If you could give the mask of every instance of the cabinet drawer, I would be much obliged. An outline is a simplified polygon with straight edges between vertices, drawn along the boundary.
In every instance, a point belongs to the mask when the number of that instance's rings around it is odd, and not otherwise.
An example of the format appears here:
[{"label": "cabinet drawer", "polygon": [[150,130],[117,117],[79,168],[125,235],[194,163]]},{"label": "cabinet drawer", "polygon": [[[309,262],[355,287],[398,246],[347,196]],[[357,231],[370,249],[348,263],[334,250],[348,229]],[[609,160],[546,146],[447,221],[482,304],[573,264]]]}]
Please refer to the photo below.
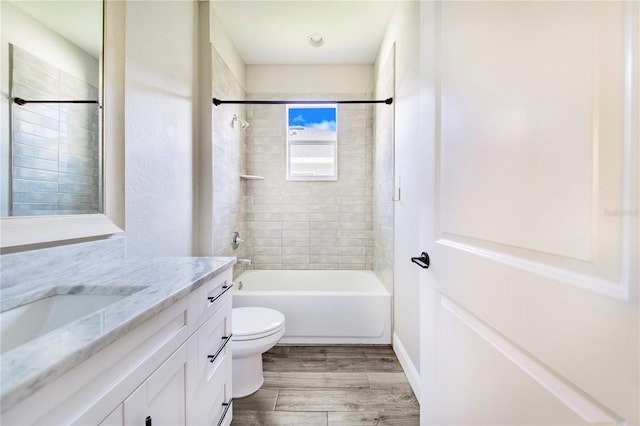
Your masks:
[{"label": "cabinet drawer", "polygon": [[232,376],[231,351],[220,356],[220,362],[216,364],[204,383],[201,389],[199,410],[203,424],[214,425],[224,424],[227,419],[229,424],[231,418],[231,414],[232,392]]},{"label": "cabinet drawer", "polygon": [[219,367],[225,355],[231,355],[231,341],[232,329],[231,322],[232,304],[230,300],[210,318],[205,323],[200,329],[198,333],[198,367],[198,376],[199,380],[207,381],[212,374],[213,370]]},{"label": "cabinet drawer", "polygon": [[231,300],[232,272],[232,268],[228,268],[227,270],[216,276],[202,286],[198,290],[198,317],[197,324],[202,324],[222,306],[227,302]]}]

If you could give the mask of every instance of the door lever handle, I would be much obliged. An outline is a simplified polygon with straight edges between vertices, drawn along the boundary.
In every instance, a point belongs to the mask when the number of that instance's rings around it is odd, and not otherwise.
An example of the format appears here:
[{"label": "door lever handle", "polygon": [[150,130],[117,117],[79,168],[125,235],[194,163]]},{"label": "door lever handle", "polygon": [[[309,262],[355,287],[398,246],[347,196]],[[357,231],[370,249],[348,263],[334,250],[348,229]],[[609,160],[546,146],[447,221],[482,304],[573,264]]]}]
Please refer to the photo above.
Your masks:
[{"label": "door lever handle", "polygon": [[421,256],[419,257],[412,257],[411,260],[414,263],[425,269],[429,268],[430,264],[430,260],[429,256],[426,252],[422,252]]}]

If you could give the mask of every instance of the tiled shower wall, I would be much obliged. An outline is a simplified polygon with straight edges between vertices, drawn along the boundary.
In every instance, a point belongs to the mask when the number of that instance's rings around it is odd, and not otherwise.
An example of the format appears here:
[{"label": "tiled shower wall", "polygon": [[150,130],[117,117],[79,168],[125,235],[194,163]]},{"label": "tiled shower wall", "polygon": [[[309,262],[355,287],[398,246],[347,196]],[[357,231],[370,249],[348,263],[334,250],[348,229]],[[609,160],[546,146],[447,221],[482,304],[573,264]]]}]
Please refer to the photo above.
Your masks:
[{"label": "tiled shower wall", "polygon": [[[391,201],[393,189],[393,108],[384,104],[379,115],[382,121],[376,128],[374,137],[374,107],[370,105],[338,105],[338,181],[287,181],[285,175],[286,135],[286,107],[282,105],[240,105],[226,104],[214,109],[213,122],[214,146],[213,255],[251,257],[254,269],[354,269],[375,270],[388,288],[392,286],[393,232],[393,205]],[[213,96],[223,99],[319,100],[324,99],[370,99],[371,93],[333,94],[268,93],[246,93],[220,56],[213,50]],[[232,231],[239,231],[245,242],[236,250],[231,250],[230,241]],[[248,129],[232,128],[231,123],[234,113],[252,124]],[[393,76],[388,74],[382,78],[385,87],[393,91]],[[239,178],[240,174],[262,176],[262,180],[247,180]],[[244,267],[238,265],[235,272],[237,276]]]},{"label": "tiled shower wall", "polygon": [[[286,132],[286,107],[282,105],[255,105],[246,107],[246,118],[251,124],[247,146],[247,174],[263,176],[265,180],[248,180],[245,201],[248,243],[248,256],[252,257],[255,269],[373,269],[372,161],[373,139],[373,109],[371,105],[338,105],[338,181],[285,181]],[[310,95],[280,93],[267,95],[249,94],[249,99],[307,99],[370,99],[369,93]]]},{"label": "tiled shower wall", "polygon": [[[374,271],[389,290],[393,288],[394,236],[394,173],[394,105],[377,104],[375,108],[375,128],[373,188],[374,195],[373,200],[374,229],[373,234],[375,248],[374,253]],[[376,86],[376,98],[383,99],[395,96],[394,90],[395,82],[395,49],[392,49],[387,58],[379,65]]]},{"label": "tiled shower wall", "polygon": [[[27,104],[23,106],[12,104],[12,210],[11,215],[36,215],[94,213],[101,211],[99,188],[100,184],[99,108],[96,104],[61,104]],[[27,99],[56,100],[63,99],[98,100],[98,89],[86,82],[62,71],[20,48],[12,45],[12,61],[11,78],[12,96]]]},{"label": "tiled shower wall", "polygon": [[[246,140],[247,132],[238,126],[232,127],[233,114],[244,118],[244,107],[238,105],[226,104],[214,108],[212,120],[213,148],[213,238],[213,256],[228,256],[247,257],[247,244],[243,243],[236,251],[231,246],[232,234],[235,230],[240,233],[243,239],[246,239],[246,226],[243,194],[245,190],[245,183],[238,177],[246,171]],[[245,99],[245,93],[242,87],[217,51],[212,48],[212,61],[213,65],[212,84],[213,97],[224,99]],[[233,270],[238,274],[243,268],[239,265]]]}]

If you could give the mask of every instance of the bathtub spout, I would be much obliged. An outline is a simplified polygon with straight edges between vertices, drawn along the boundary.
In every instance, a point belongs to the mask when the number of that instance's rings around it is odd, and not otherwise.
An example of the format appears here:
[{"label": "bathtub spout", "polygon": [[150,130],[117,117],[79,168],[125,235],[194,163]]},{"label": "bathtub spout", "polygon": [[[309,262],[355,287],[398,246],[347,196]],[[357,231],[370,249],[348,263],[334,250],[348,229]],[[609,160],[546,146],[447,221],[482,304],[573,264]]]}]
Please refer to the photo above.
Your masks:
[{"label": "bathtub spout", "polygon": [[237,263],[240,264],[251,265],[252,263],[251,259],[239,258],[237,258]]}]

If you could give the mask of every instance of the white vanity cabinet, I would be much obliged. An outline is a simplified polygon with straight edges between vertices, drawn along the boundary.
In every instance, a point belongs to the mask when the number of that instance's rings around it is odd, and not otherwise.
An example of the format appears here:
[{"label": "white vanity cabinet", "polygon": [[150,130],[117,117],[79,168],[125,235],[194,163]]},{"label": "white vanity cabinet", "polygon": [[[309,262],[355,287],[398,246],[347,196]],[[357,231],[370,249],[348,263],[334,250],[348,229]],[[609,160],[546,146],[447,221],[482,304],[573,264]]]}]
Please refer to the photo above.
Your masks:
[{"label": "white vanity cabinet", "polygon": [[51,424],[119,426],[128,425],[142,426],[149,425],[229,425],[231,421],[231,298],[232,268],[231,266],[185,297],[177,301],[96,354],[3,413],[2,425]]}]

